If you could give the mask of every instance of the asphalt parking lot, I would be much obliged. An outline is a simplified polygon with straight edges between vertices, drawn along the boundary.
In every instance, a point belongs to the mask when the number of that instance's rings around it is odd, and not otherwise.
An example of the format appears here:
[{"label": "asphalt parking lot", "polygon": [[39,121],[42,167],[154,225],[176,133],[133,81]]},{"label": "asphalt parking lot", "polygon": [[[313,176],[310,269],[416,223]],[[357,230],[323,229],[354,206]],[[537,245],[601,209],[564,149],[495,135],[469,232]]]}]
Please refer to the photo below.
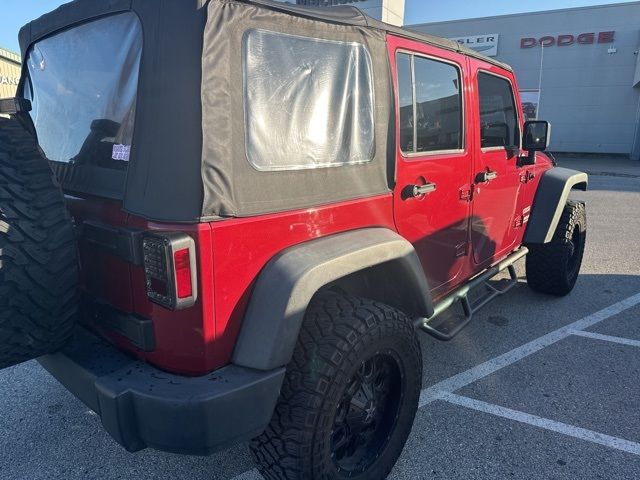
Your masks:
[{"label": "asphalt parking lot", "polygon": [[[572,295],[558,299],[530,292],[523,279],[515,289],[486,307],[460,335],[447,344],[422,335],[425,377],[421,404],[409,442],[390,478],[495,479],[510,478],[623,479],[640,478],[640,197],[640,166],[610,172],[599,163],[592,171],[590,191],[574,195],[587,201],[589,232],[582,274]],[[149,450],[129,455],[102,430],[99,419],[33,362],[0,371],[0,479],[95,479],[99,478],[174,479],[258,479],[245,444],[207,458],[183,457]],[[523,262],[518,265],[518,275],[524,276]]]}]

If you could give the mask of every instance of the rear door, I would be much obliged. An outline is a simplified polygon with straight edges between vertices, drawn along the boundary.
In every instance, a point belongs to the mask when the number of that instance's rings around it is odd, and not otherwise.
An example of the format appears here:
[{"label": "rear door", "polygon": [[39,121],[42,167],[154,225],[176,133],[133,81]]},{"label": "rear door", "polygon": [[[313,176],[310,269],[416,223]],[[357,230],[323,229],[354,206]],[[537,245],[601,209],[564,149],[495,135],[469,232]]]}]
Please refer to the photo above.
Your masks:
[{"label": "rear door", "polygon": [[400,234],[414,244],[428,278],[431,290],[437,295],[450,289],[460,275],[469,251],[468,236],[470,205],[466,194],[470,189],[472,160],[470,144],[465,126],[465,117],[470,107],[465,88],[465,70],[466,60],[463,56],[411,41],[390,37],[388,41],[396,91],[397,118],[396,177],[394,208],[396,226]]},{"label": "rear door", "polygon": [[515,247],[518,230],[521,226],[522,214],[521,199],[524,185],[520,174],[525,171],[517,164],[520,151],[521,123],[514,79],[508,72],[493,66],[474,59],[469,59],[474,79],[473,84],[477,92],[474,104],[476,145],[474,163],[473,221],[471,227],[471,239],[474,261],[483,267],[495,261]]}]

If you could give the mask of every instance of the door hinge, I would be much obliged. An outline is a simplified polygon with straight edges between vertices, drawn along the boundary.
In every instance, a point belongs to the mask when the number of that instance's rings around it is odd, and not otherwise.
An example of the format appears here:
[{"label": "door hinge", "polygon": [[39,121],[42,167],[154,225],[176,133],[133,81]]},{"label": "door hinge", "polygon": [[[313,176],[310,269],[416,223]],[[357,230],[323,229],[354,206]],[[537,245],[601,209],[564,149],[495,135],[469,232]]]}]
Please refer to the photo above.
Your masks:
[{"label": "door hinge", "polygon": [[460,197],[459,195],[460,200],[471,201],[473,198],[473,185],[469,188],[462,188],[460,191]]},{"label": "door hinge", "polygon": [[535,173],[530,170],[528,170],[520,174],[520,182],[525,184],[534,179],[535,177]]}]

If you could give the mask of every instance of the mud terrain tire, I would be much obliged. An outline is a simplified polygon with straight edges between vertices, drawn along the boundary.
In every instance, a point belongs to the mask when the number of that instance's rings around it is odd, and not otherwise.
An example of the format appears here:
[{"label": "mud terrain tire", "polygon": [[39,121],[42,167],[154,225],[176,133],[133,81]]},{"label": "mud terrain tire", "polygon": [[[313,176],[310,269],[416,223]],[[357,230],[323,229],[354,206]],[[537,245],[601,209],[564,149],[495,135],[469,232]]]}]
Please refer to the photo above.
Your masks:
[{"label": "mud terrain tire", "polygon": [[528,246],[530,250],[526,258],[526,274],[529,287],[536,291],[558,296],[567,295],[574,288],[580,269],[584,252],[587,228],[585,206],[583,202],[568,201],[565,207],[551,242],[546,244]]},{"label": "mud terrain tire", "polygon": [[345,479],[376,480],[386,478],[400,455],[412,426],[419,400],[422,378],[422,359],[420,347],[411,322],[404,314],[386,305],[362,298],[333,294],[315,299],[307,310],[293,358],[288,367],[280,397],[270,424],[264,433],[251,442],[251,449],[260,472],[266,479]]},{"label": "mud terrain tire", "polygon": [[15,118],[0,118],[0,369],[61,349],[71,335],[77,315],[78,262],[72,222],[65,208],[62,191],[54,177],[46,158],[42,155],[35,139]]}]

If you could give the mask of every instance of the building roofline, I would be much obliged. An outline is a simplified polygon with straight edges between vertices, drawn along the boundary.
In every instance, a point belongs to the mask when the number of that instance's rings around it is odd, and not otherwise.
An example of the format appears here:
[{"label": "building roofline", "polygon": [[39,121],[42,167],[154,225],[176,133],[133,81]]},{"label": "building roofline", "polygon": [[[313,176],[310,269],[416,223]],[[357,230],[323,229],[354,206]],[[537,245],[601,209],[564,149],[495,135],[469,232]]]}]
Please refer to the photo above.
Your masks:
[{"label": "building roofline", "polygon": [[574,12],[580,10],[589,10],[606,8],[626,6],[640,5],[640,1],[632,1],[630,2],[622,2],[609,4],[578,7],[574,7],[559,9],[546,10],[530,12],[525,12],[501,15],[482,17],[477,17],[463,18],[452,20],[428,22],[408,25],[405,25],[405,28],[413,28],[434,25],[438,25],[455,23],[459,23],[467,21],[476,21],[483,20],[502,19],[512,17],[517,17],[527,15],[537,15],[568,12]]},{"label": "building roofline", "polygon": [[4,48],[0,47],[0,57],[7,60],[11,61],[19,65],[21,64],[21,59],[20,55]]}]

